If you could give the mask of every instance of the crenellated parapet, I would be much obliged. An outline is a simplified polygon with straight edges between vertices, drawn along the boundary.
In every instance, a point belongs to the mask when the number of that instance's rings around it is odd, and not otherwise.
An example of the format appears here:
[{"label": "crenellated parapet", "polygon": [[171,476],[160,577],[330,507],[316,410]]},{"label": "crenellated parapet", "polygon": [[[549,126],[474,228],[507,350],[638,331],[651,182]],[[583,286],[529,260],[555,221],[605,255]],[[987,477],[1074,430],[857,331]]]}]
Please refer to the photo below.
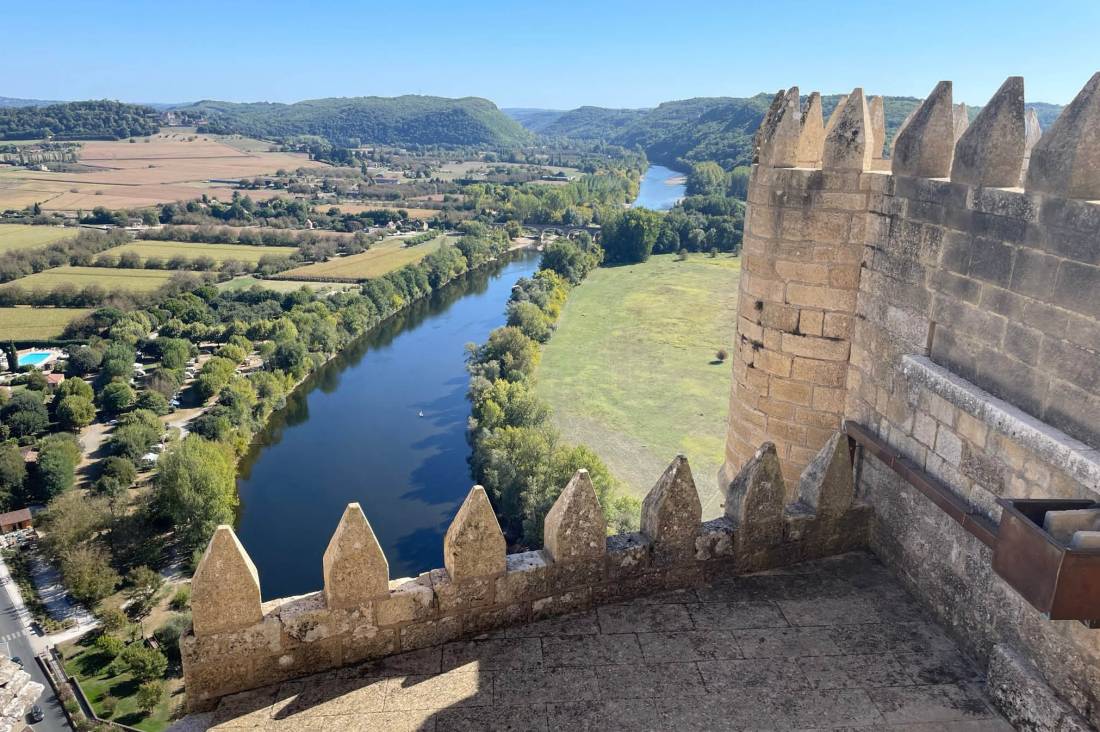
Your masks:
[{"label": "crenellated parapet", "polygon": [[[608,537],[603,511],[586,470],[577,471],[544,518],[544,549],[506,555],[506,543],[484,489],[474,486],[454,517],[444,540],[444,566],[412,578],[389,580],[386,559],[359,504],[348,505],[323,556],[324,588],[317,593],[260,603],[260,576],[229,526],[218,527],[193,578],[193,629],[180,640],[188,704],[190,710],[209,709],[221,696],[312,673],[426,647],[520,623],[665,590],[694,586],[717,575],[781,566],[864,546],[868,536],[867,507],[854,504],[852,470],[816,471],[800,489],[808,500],[789,507],[756,468],[746,468],[744,496],[730,495],[726,516],[703,523],[698,492],[686,457],[677,456],[644,499],[639,532]],[[839,434],[833,446],[848,444]],[[822,462],[833,466],[832,452]]]}]

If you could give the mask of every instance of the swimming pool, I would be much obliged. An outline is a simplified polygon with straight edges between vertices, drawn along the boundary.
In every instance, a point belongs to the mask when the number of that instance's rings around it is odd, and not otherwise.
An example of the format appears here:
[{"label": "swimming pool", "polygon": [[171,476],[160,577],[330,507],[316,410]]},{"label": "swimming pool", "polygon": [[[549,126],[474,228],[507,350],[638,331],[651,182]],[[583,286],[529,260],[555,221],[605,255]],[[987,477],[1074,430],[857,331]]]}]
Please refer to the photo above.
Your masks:
[{"label": "swimming pool", "polygon": [[18,364],[20,367],[28,365],[39,366],[52,356],[51,352],[45,351],[40,351],[18,355]]}]

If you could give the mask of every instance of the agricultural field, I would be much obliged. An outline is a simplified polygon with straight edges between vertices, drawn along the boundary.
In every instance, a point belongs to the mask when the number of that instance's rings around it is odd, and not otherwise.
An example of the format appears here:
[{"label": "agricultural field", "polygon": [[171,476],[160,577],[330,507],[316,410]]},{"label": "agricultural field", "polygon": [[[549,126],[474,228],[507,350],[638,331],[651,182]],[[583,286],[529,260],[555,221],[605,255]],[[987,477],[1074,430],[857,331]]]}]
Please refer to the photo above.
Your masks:
[{"label": "agricultural field", "polygon": [[445,235],[441,235],[435,239],[413,247],[404,247],[404,238],[396,237],[382,241],[364,253],[343,257],[337,257],[325,262],[308,265],[281,273],[281,278],[305,280],[334,277],[362,280],[378,277],[408,264],[417,262],[443,246],[457,241],[458,237]]},{"label": "agricultural field", "polygon": [[489,170],[493,168],[512,168],[523,170],[533,167],[538,167],[544,175],[554,175],[560,172],[568,176],[576,176],[582,174],[579,169],[560,166],[533,166],[523,163],[514,163],[498,162],[490,163],[479,161],[446,162],[433,175],[445,180],[450,180],[471,178],[475,179],[487,177]]},{"label": "agricultural field", "polygon": [[18,250],[39,248],[64,239],[74,237],[78,233],[78,229],[52,226],[37,226],[14,224],[0,224],[0,254]]},{"label": "agricultural field", "polygon": [[644,264],[597,269],[571,293],[556,331],[545,348],[536,376],[536,392],[553,407],[553,419],[567,440],[584,444],[595,450],[634,496],[643,497],[677,453],[687,454],[701,496],[705,519],[721,515],[721,497],[716,478],[723,460],[733,359],[717,360],[718,349],[733,350],[740,260],[725,254],[713,259],[699,253],[681,262],[673,255],[654,256]]},{"label": "agricultural field", "polygon": [[233,292],[249,289],[257,284],[264,289],[282,293],[295,292],[306,286],[314,292],[323,293],[353,289],[359,286],[352,283],[313,282],[298,280],[264,279],[246,275],[228,280],[217,285],[218,290]]},{"label": "agricultural field", "polygon": [[166,241],[141,240],[109,249],[102,253],[118,256],[127,253],[137,253],[144,261],[154,256],[164,261],[177,257],[192,259],[204,256],[212,257],[217,263],[233,260],[256,265],[263,256],[288,257],[298,251],[295,247],[230,244],[192,243]]},{"label": "agricultural field", "polygon": [[169,270],[122,269],[98,267],[64,266],[42,271],[5,284],[0,288],[17,286],[29,291],[40,289],[48,291],[64,284],[72,285],[79,290],[90,285],[97,285],[108,291],[124,291],[134,293],[145,293],[154,291],[165,285],[176,272]]},{"label": "agricultural field", "polygon": [[396,211],[401,210],[406,211],[409,217],[413,219],[427,220],[438,216],[442,211],[435,209],[410,207],[399,201],[379,203],[335,203],[331,204],[325,203],[316,204],[316,208],[326,212],[331,208],[335,208],[343,213],[352,214],[357,214],[368,211],[387,209]]},{"label": "agricultural field", "polygon": [[[160,134],[131,141],[90,141],[82,144],[78,161],[84,172],[45,172],[18,168],[0,171],[0,210],[20,209],[37,202],[46,210],[69,211],[105,206],[109,208],[130,208],[198,198],[205,194],[221,200],[229,200],[234,190],[231,184],[213,182],[275,173],[279,169],[292,170],[301,167],[326,167],[302,154],[265,152],[269,143],[238,138],[223,141],[214,136],[197,135],[184,130],[166,128]],[[275,191],[248,191],[254,199],[276,195]]]},{"label": "agricultural field", "polygon": [[91,312],[91,309],[71,308],[55,308],[22,306],[0,308],[0,341],[43,340],[60,337],[68,323]]}]

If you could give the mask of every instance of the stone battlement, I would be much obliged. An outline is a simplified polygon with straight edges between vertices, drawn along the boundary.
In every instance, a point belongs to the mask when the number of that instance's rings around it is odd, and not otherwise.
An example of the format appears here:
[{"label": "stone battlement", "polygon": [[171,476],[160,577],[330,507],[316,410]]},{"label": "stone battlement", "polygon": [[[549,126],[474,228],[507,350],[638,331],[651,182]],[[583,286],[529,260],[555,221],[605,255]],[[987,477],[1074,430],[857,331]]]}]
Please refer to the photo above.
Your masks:
[{"label": "stone battlement", "polygon": [[702,523],[700,501],[686,457],[677,457],[653,487],[643,505],[640,532],[608,537],[602,511],[586,471],[577,471],[544,520],[545,549],[507,555],[505,541],[484,490],[475,485],[456,515],[443,542],[445,566],[408,579],[389,580],[387,561],[359,504],[348,505],[323,557],[324,587],[321,592],[262,603],[258,572],[229,526],[215,532],[194,576],[192,587],[193,629],[181,641],[188,706],[193,711],[211,708],[221,696],[395,653],[428,647],[514,624],[559,615],[664,590],[693,587],[717,575],[771,568],[831,555],[866,545],[869,511],[855,504],[848,442],[838,432],[800,479],[798,505],[788,507],[774,447],[765,444],[739,475],[723,517]]}]

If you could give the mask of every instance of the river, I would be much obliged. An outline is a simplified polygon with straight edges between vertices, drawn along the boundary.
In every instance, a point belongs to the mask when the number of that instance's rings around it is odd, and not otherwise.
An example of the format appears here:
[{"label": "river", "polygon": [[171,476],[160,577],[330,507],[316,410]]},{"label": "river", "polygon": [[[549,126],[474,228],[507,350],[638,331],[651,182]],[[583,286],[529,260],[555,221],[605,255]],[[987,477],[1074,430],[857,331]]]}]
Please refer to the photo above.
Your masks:
[{"label": "river", "polygon": [[537,270],[538,254],[524,251],[509,260],[467,275],[401,312],[351,345],[302,384],[260,434],[238,469],[238,535],[258,569],[264,600],[322,589],[322,556],[347,502],[360,502],[389,561],[391,578],[411,576],[442,565],[442,537],[471,485],[466,428],[469,410],[464,344],[485,341],[490,331],[504,323],[504,310],[514,281]]},{"label": "river", "polygon": [[672,208],[678,201],[684,197],[686,189],[686,178],[683,174],[663,166],[657,165],[650,165],[642,179],[639,193],[632,206],[643,207],[655,210],[667,210]]}]

